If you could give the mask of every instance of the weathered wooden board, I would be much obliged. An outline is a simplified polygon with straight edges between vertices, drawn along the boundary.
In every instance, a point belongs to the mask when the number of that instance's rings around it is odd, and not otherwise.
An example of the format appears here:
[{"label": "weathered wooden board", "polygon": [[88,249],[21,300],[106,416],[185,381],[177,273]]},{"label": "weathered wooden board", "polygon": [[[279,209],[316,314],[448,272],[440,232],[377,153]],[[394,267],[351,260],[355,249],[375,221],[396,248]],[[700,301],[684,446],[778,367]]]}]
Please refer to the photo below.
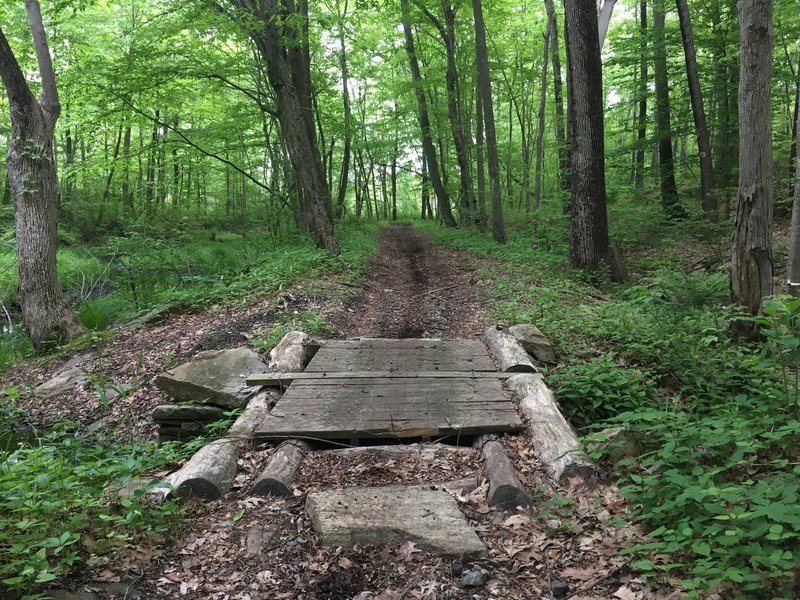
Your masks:
[{"label": "weathered wooden board", "polygon": [[328,383],[332,385],[340,385],[342,379],[373,379],[377,377],[396,379],[413,379],[428,378],[451,379],[462,379],[466,377],[473,379],[487,378],[492,379],[506,379],[512,377],[516,373],[507,373],[483,371],[355,371],[346,372],[332,371],[328,372],[265,373],[253,374],[247,378],[246,383],[250,386],[280,386],[285,387],[296,381],[313,380],[317,383]]},{"label": "weathered wooden board", "polygon": [[402,340],[380,339],[346,340],[325,342],[306,368],[306,372],[387,371],[401,371],[405,372],[422,371],[496,371],[482,343],[475,341],[451,341],[416,339]]},{"label": "weathered wooden board", "polygon": [[404,438],[516,431],[522,428],[522,423],[513,405],[503,390],[500,379],[483,345],[476,341],[408,340],[367,339],[325,342],[300,378],[294,378],[270,415],[265,416],[253,435],[258,439],[313,438],[317,439]]}]

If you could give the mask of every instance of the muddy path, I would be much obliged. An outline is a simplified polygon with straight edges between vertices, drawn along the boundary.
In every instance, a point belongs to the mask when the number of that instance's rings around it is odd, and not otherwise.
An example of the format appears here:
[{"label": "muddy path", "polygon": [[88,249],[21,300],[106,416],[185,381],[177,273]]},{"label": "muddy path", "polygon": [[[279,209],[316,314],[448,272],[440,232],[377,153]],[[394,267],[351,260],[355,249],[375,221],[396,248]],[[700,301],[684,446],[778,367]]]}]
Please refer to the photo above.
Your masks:
[{"label": "muddy path", "polygon": [[479,335],[485,326],[486,308],[482,301],[486,299],[488,282],[481,279],[481,271],[489,265],[469,254],[434,244],[420,231],[407,224],[394,224],[383,228],[378,232],[379,249],[369,268],[365,287],[341,312],[330,316],[340,337],[420,338],[424,337],[473,338]]}]

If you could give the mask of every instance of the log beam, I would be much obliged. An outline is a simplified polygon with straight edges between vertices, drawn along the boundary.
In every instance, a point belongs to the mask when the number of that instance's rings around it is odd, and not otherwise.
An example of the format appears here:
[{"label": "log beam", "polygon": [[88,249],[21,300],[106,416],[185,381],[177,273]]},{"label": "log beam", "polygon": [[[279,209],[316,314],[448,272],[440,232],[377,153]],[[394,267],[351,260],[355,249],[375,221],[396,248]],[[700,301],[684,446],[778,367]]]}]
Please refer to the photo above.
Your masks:
[{"label": "log beam", "polygon": [[533,373],[537,371],[528,354],[514,336],[508,332],[504,326],[496,325],[486,329],[481,337],[481,341],[487,346],[499,365],[501,372],[529,372]]},{"label": "log beam", "polygon": [[251,491],[251,495],[265,496],[270,495],[289,498],[293,498],[292,484],[298,472],[303,459],[306,453],[311,450],[310,444],[301,440],[287,440],[281,444],[269,458],[263,471],[255,483]]},{"label": "log beam", "polygon": [[502,445],[494,435],[484,435],[477,439],[474,446],[481,451],[485,461],[488,483],[489,481],[488,500],[490,505],[511,510],[521,507],[530,508],[533,504],[533,500],[517,476],[512,464]]}]

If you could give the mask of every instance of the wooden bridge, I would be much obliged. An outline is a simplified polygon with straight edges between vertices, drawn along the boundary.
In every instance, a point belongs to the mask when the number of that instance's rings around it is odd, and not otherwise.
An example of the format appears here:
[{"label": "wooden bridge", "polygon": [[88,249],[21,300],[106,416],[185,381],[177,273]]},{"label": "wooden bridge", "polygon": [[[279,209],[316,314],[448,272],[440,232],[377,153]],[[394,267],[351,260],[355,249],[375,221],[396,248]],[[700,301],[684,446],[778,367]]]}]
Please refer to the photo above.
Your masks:
[{"label": "wooden bridge", "polygon": [[510,374],[498,373],[483,344],[479,341],[412,339],[326,340],[302,373],[253,375],[247,380],[250,385],[289,385],[287,389],[271,412],[256,426],[253,436],[258,440],[298,438],[363,440],[462,436],[516,431],[522,428],[522,423],[500,380]]}]

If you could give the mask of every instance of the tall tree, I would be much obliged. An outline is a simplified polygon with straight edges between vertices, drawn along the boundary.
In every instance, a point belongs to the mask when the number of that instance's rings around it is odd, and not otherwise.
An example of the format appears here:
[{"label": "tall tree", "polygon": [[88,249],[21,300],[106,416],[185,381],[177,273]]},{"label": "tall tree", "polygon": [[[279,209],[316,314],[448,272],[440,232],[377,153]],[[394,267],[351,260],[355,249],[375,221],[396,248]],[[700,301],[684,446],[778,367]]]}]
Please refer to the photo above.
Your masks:
[{"label": "tall tree", "polygon": [[570,261],[573,267],[594,271],[600,262],[608,259],[609,244],[606,205],[602,77],[597,15],[595,4],[584,0],[564,0],[569,100],[568,108],[570,138],[572,218],[570,236]]},{"label": "tall tree", "polygon": [[699,152],[700,173],[701,181],[701,201],[703,212],[706,218],[713,221],[718,219],[718,210],[716,198],[713,194],[714,180],[710,142],[698,70],[691,17],[687,0],[676,0],[676,4],[680,22],[691,102]]},{"label": "tall tree", "polygon": [[602,48],[607,34],[616,0],[604,0],[603,4],[599,11],[598,18],[598,35],[600,48]]},{"label": "tall tree", "polygon": [[544,54],[541,72],[541,79],[540,102],[538,110],[537,131],[535,145],[535,172],[534,195],[534,208],[538,209],[540,203],[542,183],[543,147],[543,142],[545,117],[547,82],[548,52],[551,33],[549,25],[544,36]]},{"label": "tall tree", "polygon": [[280,4],[274,0],[230,0],[232,5],[251,17],[249,34],[266,65],[267,77],[276,97],[278,118],[283,138],[300,188],[303,218],[317,246],[332,254],[339,254],[340,248],[334,233],[330,192],[317,146],[313,115],[308,36],[308,0],[279,0]]},{"label": "tall tree", "polygon": [[335,211],[337,219],[343,217],[349,175],[350,159],[352,143],[352,114],[349,87],[349,72],[347,60],[345,33],[345,21],[348,9],[348,0],[345,0],[342,10],[338,14],[339,56],[342,84],[342,90],[344,118],[344,144],[340,176]]},{"label": "tall tree", "polygon": [[[773,266],[772,261],[773,171],[771,142],[772,132],[771,97],[772,55],[772,2],[768,0],[738,0],[737,11],[740,29],[740,52],[741,70],[738,97],[740,114],[738,199],[732,244],[731,287],[734,300],[745,307],[752,314],[758,314],[762,305],[762,299],[772,293]],[[753,324],[741,322],[740,329],[751,334],[757,332]]]},{"label": "tall tree", "polygon": [[[564,103],[562,89],[561,64],[558,31],[558,27],[553,0],[544,0],[548,19],[548,27],[551,33],[551,59],[553,70],[553,82],[555,113],[555,125],[556,143],[558,147],[559,167],[559,181],[562,192],[567,192],[569,188],[569,155],[564,122]],[[565,207],[569,204],[565,201]]]},{"label": "tall tree", "polygon": [[[800,160],[795,160],[793,200],[788,257],[787,280],[789,291],[792,295],[800,296]],[[796,110],[794,132],[795,130],[795,144],[798,143],[800,136],[800,116]],[[798,70],[798,86],[800,86],[800,70]]]},{"label": "tall tree", "polygon": [[415,2],[437,29],[441,37],[446,53],[446,74],[445,79],[447,94],[448,116],[453,144],[459,169],[460,187],[459,185],[460,200],[459,204],[461,221],[474,224],[474,208],[473,187],[471,169],[471,162],[466,142],[463,121],[459,107],[460,96],[458,86],[458,75],[456,59],[455,19],[456,10],[449,0],[442,0],[441,5],[444,18],[444,23],[419,1]]},{"label": "tall tree", "polygon": [[439,217],[447,227],[453,227],[457,225],[453,216],[449,198],[441,179],[436,151],[433,141],[425,91],[422,87],[422,78],[410,23],[409,6],[408,0],[401,0],[402,23],[404,34],[406,51],[408,56],[418,108],[418,116],[422,137],[423,150],[426,160],[430,179],[437,201]]},{"label": "tall tree", "polygon": [[52,344],[68,341],[86,330],[70,307],[59,283],[56,267],[58,182],[54,151],[54,130],[60,111],[60,105],[53,68],[38,0],[24,0],[34,45],[41,85],[40,100],[35,98],[2,29],[0,27],[0,75],[8,96],[12,126],[7,158],[8,177],[13,196],[16,225],[17,259],[19,277],[18,292],[25,327],[37,352]]},{"label": "tall tree", "polygon": [[647,45],[647,0],[641,0],[639,12],[640,24],[640,61],[638,95],[639,95],[637,145],[635,153],[635,166],[634,185],[637,195],[641,193],[644,186],[644,167],[646,136],[647,116],[648,76]]},{"label": "tall tree", "polygon": [[667,215],[673,218],[685,218],[685,212],[680,205],[675,180],[671,125],[671,118],[665,34],[665,0],[654,0],[653,29],[654,62],[656,102],[656,124],[658,139],[658,154],[662,205]]},{"label": "tall tree", "polygon": [[484,20],[481,0],[472,0],[475,34],[477,78],[477,92],[481,97],[486,146],[488,158],[488,167],[492,205],[492,234],[495,241],[502,244],[506,243],[505,224],[504,224],[500,184],[500,173],[493,105]]}]

